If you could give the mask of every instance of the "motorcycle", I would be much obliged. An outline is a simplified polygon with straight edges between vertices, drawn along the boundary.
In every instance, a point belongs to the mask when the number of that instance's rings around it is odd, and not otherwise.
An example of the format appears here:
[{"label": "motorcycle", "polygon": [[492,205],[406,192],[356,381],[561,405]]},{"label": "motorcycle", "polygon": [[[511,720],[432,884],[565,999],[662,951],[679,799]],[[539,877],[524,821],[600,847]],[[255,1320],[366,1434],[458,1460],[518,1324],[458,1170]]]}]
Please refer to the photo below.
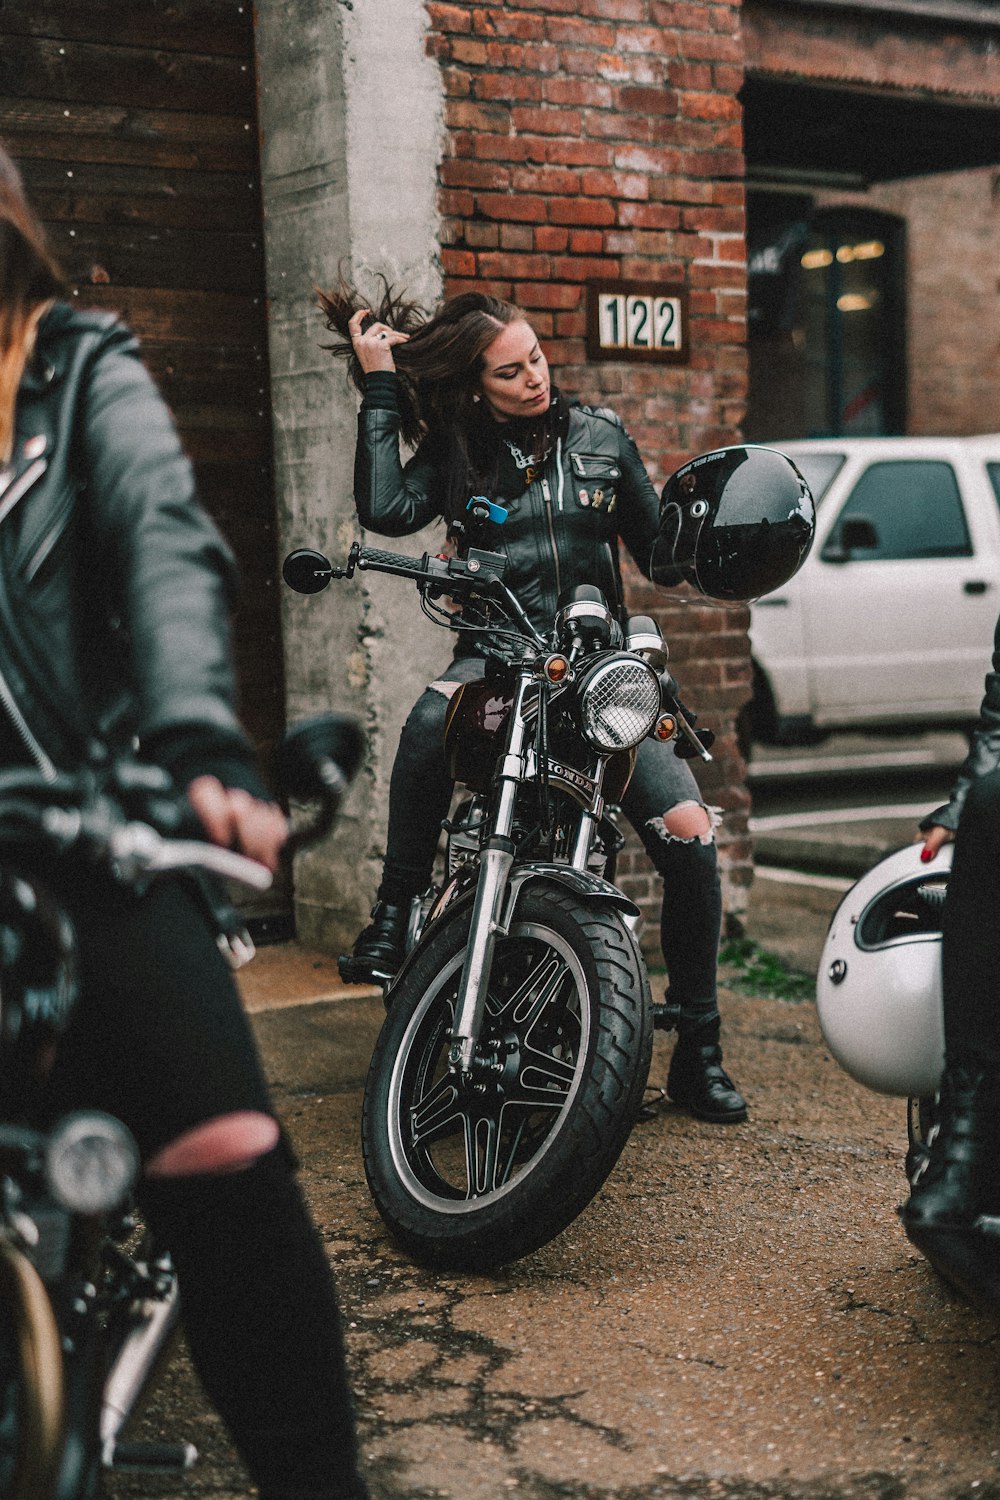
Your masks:
[{"label": "motorcycle", "polygon": [[283,577],[298,592],[312,593],[357,571],[375,571],[415,580],[426,612],[453,628],[477,630],[485,677],[460,685],[449,704],[444,749],[450,771],[468,794],[446,826],[446,880],[412,926],[412,947],[384,991],[388,1013],[372,1057],[363,1103],[363,1151],[368,1183],[380,1213],[396,1238],[416,1259],[433,1266],[483,1270],[525,1255],[560,1233],[594,1197],[620,1156],[643,1099],[651,1056],[654,1018],[648,979],[636,937],[639,909],[613,884],[616,853],[624,842],[611,813],[628,785],[638,746],[647,735],[678,742],[678,753],[710,759],[711,732],[696,729],[666,674],[667,647],[654,620],[636,615],[622,628],[598,589],[586,584],[565,593],[547,636],[535,629],[504,579],[505,555],[470,545],[464,557],[409,557],[354,545],[342,569],[308,548],[287,557]]},{"label": "motorcycle", "polygon": [[[611,814],[627,788],[638,748],[647,736],[675,742],[678,755],[710,761],[711,736],[680,703],[659,626],[647,616],[620,621],[598,589],[586,584],[564,592],[548,630],[536,629],[505,579],[507,555],[490,547],[508,515],[504,507],[476,495],[469,502],[454,556],[412,558],[354,544],[342,569],[308,547],[285,558],[283,578],[296,591],[311,595],[358,571],[375,570],[415,581],[425,614],[452,629],[475,632],[485,676],[461,685],[450,700],[443,747],[451,776],[469,793],[447,825],[446,880],[413,925],[413,945],[384,991],[388,1012],[370,1063],[363,1104],[362,1141],[367,1179],[379,1212],[400,1244],[426,1265],[482,1271],[522,1257],[558,1235],[591,1201],[617,1162],[640,1109],[650,1064],[654,1020],[668,1028],[676,1020],[665,1006],[654,1009],[636,934],[639,910],[614,884],[615,860],[623,841]],[[787,582],[807,554],[816,527],[813,497],[793,463],[774,449],[744,444],[703,454],[677,470],[664,487],[649,576],[658,584],[688,583],[701,595],[727,603],[755,598]]]},{"label": "motorcycle", "polygon": [[[108,872],[137,890],[161,873],[180,871],[195,882],[223,949],[236,968],[253,956],[253,945],[219,881],[228,879],[261,891],[270,885],[270,873],[252,860],[202,841],[164,771],[128,762],[97,772],[51,776],[33,769],[0,774],[0,1351],[0,1495],[5,1500],[92,1500],[103,1468],[169,1473],[187,1469],[198,1455],[187,1442],[136,1443],[126,1430],[168,1352],[181,1308],[172,1261],[154,1245],[131,1208],[140,1157],[124,1124],[101,1111],[75,1111],[40,1129],[38,1104],[45,1077],[76,1000],[74,933],[55,895],[59,866],[68,860]],[[361,735],[353,721],[329,715],[302,724],[288,736],[278,757],[284,789],[298,801],[319,803],[315,817],[292,833],[293,850],[323,835],[331,825],[342,793],[360,758]]]}]

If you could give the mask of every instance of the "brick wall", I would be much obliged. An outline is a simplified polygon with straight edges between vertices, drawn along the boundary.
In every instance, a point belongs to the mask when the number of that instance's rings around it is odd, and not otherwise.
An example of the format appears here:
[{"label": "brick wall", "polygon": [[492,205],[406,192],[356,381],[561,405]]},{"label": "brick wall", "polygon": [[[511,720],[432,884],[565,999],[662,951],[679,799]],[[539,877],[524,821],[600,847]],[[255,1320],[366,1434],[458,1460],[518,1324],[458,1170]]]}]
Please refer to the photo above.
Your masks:
[{"label": "brick wall", "polygon": [[[446,96],[444,153],[440,166],[441,252],[447,292],[484,287],[524,308],[541,338],[562,389],[616,409],[631,431],[656,482],[697,451],[739,440],[746,399],[744,190],[740,107],[735,97],[743,76],[738,4],[651,0],[446,0],[427,0],[429,47],[441,66]],[[657,614],[672,648],[672,660],[685,698],[718,733],[715,764],[699,776],[707,798],[726,811],[720,838],[728,912],[742,911],[751,875],[744,768],[733,734],[734,716],[749,694],[747,615],[698,604],[671,605],[632,568],[626,570],[634,610]],[[683,280],[690,295],[691,362],[684,368],[586,362],[585,283],[591,278]],[[640,847],[630,844],[623,865],[631,891],[652,916],[657,897]]]}]

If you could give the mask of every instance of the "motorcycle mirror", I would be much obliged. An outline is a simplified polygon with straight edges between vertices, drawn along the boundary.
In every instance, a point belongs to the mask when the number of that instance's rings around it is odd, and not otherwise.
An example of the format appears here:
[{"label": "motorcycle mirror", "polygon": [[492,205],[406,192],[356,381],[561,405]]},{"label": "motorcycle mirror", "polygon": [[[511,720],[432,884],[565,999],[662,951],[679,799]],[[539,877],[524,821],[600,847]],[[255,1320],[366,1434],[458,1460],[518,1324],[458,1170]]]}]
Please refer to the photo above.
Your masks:
[{"label": "motorcycle mirror", "polygon": [[332,566],[328,558],[318,551],[308,548],[301,548],[292,552],[285,558],[282,568],[282,576],[285,583],[296,592],[307,595],[318,593],[327,587],[331,580]]}]

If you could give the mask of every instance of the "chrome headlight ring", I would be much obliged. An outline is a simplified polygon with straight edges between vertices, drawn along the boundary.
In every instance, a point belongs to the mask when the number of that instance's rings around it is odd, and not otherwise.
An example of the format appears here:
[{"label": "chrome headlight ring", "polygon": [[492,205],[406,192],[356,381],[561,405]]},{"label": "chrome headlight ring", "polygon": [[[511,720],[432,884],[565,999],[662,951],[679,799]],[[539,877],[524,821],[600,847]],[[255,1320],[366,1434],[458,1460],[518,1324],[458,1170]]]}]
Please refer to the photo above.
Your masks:
[{"label": "chrome headlight ring", "polygon": [[72,1213],[91,1215],[110,1212],[126,1199],[138,1175],[139,1155],[135,1141],[125,1125],[115,1118],[100,1111],[81,1110],[65,1116],[51,1130],[45,1153],[45,1177],[57,1203]]},{"label": "chrome headlight ring", "polygon": [[655,671],[643,660],[631,654],[617,654],[605,658],[581,675],[578,700],[581,729],[589,744],[601,753],[608,754],[634,748],[651,732],[661,711],[660,683]]}]

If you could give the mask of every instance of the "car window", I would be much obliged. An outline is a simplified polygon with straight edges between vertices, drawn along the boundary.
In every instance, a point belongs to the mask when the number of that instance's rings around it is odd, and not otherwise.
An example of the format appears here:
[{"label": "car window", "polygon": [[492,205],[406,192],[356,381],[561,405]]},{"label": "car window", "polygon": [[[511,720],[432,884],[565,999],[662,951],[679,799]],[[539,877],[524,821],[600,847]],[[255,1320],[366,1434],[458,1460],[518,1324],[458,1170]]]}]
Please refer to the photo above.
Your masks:
[{"label": "car window", "polygon": [[987,462],[987,471],[992,484],[995,496],[1000,506],[1000,462]]},{"label": "car window", "polygon": [[789,456],[806,481],[815,502],[819,502],[845,461],[845,453],[823,452],[795,453]]},{"label": "car window", "polygon": [[851,549],[857,560],[880,560],[967,556],[973,553],[954,470],[948,462],[924,460],[876,461],[863,471],[843,507],[831,537],[836,537],[845,518],[864,518],[873,524],[877,537],[876,546]]}]

